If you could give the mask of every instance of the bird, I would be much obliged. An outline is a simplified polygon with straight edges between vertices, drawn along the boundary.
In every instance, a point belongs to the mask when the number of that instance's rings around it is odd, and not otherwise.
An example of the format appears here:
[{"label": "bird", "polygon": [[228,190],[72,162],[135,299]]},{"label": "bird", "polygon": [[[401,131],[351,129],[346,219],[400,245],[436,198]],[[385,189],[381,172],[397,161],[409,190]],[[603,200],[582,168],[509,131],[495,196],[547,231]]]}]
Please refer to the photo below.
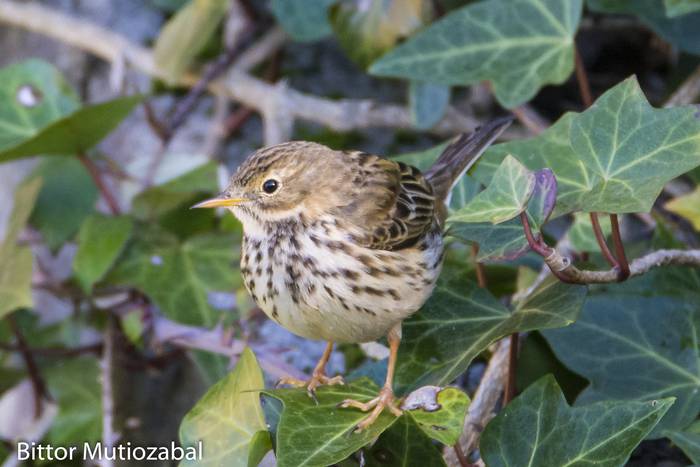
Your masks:
[{"label": "bird", "polygon": [[293,333],[309,339],[326,341],[328,345],[308,381],[284,377],[279,383],[306,388],[315,399],[315,389],[322,385],[344,384],[341,376],[327,377],[325,369],[335,343],[364,343],[386,337],[390,350],[385,383],[375,398],[367,402],[347,399],[339,407],[358,409],[369,413],[356,425],[356,432],[371,426],[385,409],[397,416],[401,416],[400,400],[395,396],[392,385],[401,335],[401,323],[420,309],[432,293],[441,270],[444,254],[445,223],[451,190],[459,179],[510,124],[511,119],[506,117],[491,121],[472,132],[455,138],[424,173],[410,165],[366,152],[334,150],[315,142],[293,141],[262,148],[252,153],[233,174],[225,190],[216,197],[196,204],[193,208],[227,208],[243,225],[240,266],[244,284],[252,298],[268,317]]}]

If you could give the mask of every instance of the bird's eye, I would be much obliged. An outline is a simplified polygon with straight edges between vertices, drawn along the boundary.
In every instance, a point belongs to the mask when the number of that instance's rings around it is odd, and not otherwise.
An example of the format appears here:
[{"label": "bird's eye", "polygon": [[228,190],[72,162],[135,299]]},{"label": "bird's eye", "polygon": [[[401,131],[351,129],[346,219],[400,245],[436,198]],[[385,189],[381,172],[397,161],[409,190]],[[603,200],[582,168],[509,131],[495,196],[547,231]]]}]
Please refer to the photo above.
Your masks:
[{"label": "bird's eye", "polygon": [[279,184],[277,180],[272,179],[268,179],[263,183],[262,188],[265,193],[270,194],[274,193],[278,188]]}]

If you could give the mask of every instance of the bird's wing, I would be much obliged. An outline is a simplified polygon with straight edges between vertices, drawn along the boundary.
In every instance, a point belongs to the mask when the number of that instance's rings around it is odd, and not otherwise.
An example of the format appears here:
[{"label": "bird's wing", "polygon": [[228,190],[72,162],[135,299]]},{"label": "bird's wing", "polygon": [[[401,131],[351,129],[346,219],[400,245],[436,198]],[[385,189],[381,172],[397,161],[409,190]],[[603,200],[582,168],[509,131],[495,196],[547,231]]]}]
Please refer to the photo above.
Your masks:
[{"label": "bird's wing", "polygon": [[430,185],[418,169],[400,162],[388,160],[377,156],[361,153],[353,153],[352,157],[357,161],[353,186],[355,190],[352,203],[345,207],[343,214],[344,218],[354,224],[355,230],[361,232],[356,241],[369,248],[389,250],[397,250],[415,245],[432,227],[435,219],[435,198]]}]

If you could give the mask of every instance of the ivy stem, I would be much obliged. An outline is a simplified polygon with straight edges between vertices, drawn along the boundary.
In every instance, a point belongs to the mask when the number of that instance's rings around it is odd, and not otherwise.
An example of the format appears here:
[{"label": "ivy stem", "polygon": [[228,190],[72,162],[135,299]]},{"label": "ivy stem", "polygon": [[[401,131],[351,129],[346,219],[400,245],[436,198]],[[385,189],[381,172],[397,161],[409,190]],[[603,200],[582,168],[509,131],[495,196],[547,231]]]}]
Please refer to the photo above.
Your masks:
[{"label": "ivy stem", "polygon": [[119,204],[116,198],[108,188],[96,164],[84,153],[79,153],[77,156],[79,160],[87,170],[89,174],[102,196],[105,200],[112,214],[117,215],[121,214]]},{"label": "ivy stem", "polygon": [[598,214],[594,212],[590,212],[590,217],[592,225],[596,240],[604,257],[612,267],[619,267],[618,261],[612,253],[608,246],[601,228],[599,221]]},{"label": "ivy stem", "polygon": [[43,397],[49,398],[48,391],[45,383],[41,376],[40,372],[33,355],[16,321],[14,314],[10,314],[7,318],[9,326],[16,339],[18,349],[25,363],[33,389],[34,397],[34,411],[35,419],[39,419],[43,411]]},{"label": "ivy stem", "polygon": [[585,108],[591,107],[593,100],[590,84],[582,58],[577,47],[575,47],[575,71],[576,75],[582,102]]},{"label": "ivy stem", "polygon": [[[527,214],[524,212],[520,214],[520,218],[527,241],[531,249],[544,258],[546,263],[548,258],[554,254],[555,250],[547,245],[539,236],[536,240],[533,235]],[[561,271],[550,267],[551,273],[561,281],[567,283],[573,283],[569,277]]]},{"label": "ivy stem", "polygon": [[618,262],[619,271],[618,280],[621,282],[630,277],[630,267],[626,256],[623,242],[622,242],[618,218],[617,214],[610,214],[613,242],[615,250],[615,254]]},{"label": "ivy stem", "polygon": [[478,243],[472,243],[471,248],[472,257],[474,261],[475,265],[476,274],[478,286],[482,288],[487,288],[487,282],[484,265],[477,260],[479,249]]},{"label": "ivy stem", "polygon": [[517,365],[519,346],[519,333],[516,332],[510,335],[510,343],[509,356],[508,371],[504,393],[504,405],[506,405],[516,396]]}]

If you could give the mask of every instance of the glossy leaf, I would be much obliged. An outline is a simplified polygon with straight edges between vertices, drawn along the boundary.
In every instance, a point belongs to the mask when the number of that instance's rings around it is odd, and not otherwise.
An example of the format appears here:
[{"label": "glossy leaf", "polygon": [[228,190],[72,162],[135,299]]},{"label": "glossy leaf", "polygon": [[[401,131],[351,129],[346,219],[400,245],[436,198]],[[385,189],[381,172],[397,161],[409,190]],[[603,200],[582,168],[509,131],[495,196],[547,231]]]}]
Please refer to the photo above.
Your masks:
[{"label": "glossy leaf", "polygon": [[544,331],[544,335],[559,359],[572,370],[587,378],[591,384],[579,397],[578,404],[601,400],[644,400],[676,397],[677,401],[653,433],[656,438],[665,430],[681,430],[696,418],[700,410],[700,359],[696,336],[700,321],[700,299],[696,291],[700,288],[700,279],[696,271],[666,268],[648,273],[623,285],[599,289],[587,300],[580,318],[574,325],[564,329]]},{"label": "glossy leaf", "polygon": [[529,171],[513,157],[506,156],[494,175],[486,189],[480,193],[461,209],[455,213],[447,220],[452,223],[457,222],[471,223],[476,222],[489,222],[496,224],[507,221],[517,216],[524,211],[535,187],[535,174]]},{"label": "glossy leaf", "polygon": [[693,226],[695,230],[700,231],[700,187],[696,187],[694,191],[685,195],[676,198],[666,203],[664,208],[688,220]]},{"label": "glossy leaf", "polygon": [[249,444],[248,453],[248,458],[247,467],[257,467],[265,456],[273,448],[269,430],[261,430],[254,434]]},{"label": "glossy leaf", "polygon": [[673,398],[640,402],[603,402],[579,408],[570,408],[553,376],[546,376],[527,389],[513,401],[487,425],[481,440],[481,453],[486,463],[490,467],[555,465],[560,466],[577,466],[593,465],[601,467],[615,467],[624,465],[633,450],[661,419],[673,403]]},{"label": "glossy leaf", "polygon": [[665,432],[666,436],[670,438],[672,442],[678,446],[694,464],[700,464],[700,422],[696,421],[684,430],[682,431],[675,431]]},{"label": "glossy leaf", "polygon": [[364,455],[367,467],[381,467],[407,465],[406,462],[410,462],[410,465],[425,467],[442,467],[446,466],[441,453],[428,436],[423,433],[413,418],[409,416],[402,416],[388,429],[380,436],[378,441],[370,447]]},{"label": "glossy leaf", "polygon": [[445,85],[435,84],[429,82],[411,81],[409,88],[409,105],[413,122],[418,129],[426,130],[431,128],[439,122],[443,117],[449,104],[450,96],[450,87]]},{"label": "glossy leaf", "polygon": [[581,16],[582,0],[487,0],[468,5],[447,15],[384,56],[369,68],[374,75],[400,77],[412,80],[422,80],[451,85],[466,85],[488,80],[492,82],[495,95],[500,103],[511,108],[530,100],[544,84],[563,83],[573,71],[573,39]]},{"label": "glossy leaf", "polygon": [[42,179],[34,179],[19,186],[15,193],[14,205],[3,241],[0,245],[0,302],[0,319],[9,313],[20,308],[32,306],[31,287],[33,258],[31,250],[28,246],[20,246],[16,244],[18,235],[24,227],[33,208],[42,183]]},{"label": "glossy leaf", "polygon": [[[574,213],[574,221],[567,233],[571,245],[573,249],[579,252],[592,252],[599,251],[600,247],[596,240],[590,216],[588,213]],[[603,233],[607,238],[611,232],[611,226],[609,216],[599,216],[599,222]]]},{"label": "glossy leaf", "polygon": [[447,385],[464,371],[475,357],[500,337],[519,331],[566,326],[572,323],[577,317],[586,295],[586,288],[582,286],[572,286],[553,280],[546,282],[512,312],[507,309],[487,291],[470,282],[456,271],[447,269],[443,274],[433,295],[419,312],[403,323],[403,337],[397,364],[396,386],[402,390],[428,385]]},{"label": "glossy leaf", "polygon": [[134,241],[127,249],[119,262],[108,276],[105,282],[136,287],[146,293],[164,313],[173,319],[186,324],[213,326],[222,318],[223,310],[216,308],[210,299],[213,292],[233,291],[241,285],[240,273],[235,269],[239,253],[234,236],[213,233],[195,236],[185,241],[181,242],[167,232],[155,227],[147,230],[136,232]]},{"label": "glossy leaf", "polygon": [[700,11],[700,0],[663,0],[666,7],[667,16],[672,17],[679,16],[698,11]]},{"label": "glossy leaf", "polygon": [[89,293],[95,283],[102,279],[112,266],[123,249],[131,234],[133,223],[131,219],[125,216],[111,217],[95,214],[86,219],[82,225],[78,235],[78,248],[73,265],[73,269],[78,280],[84,290]]},{"label": "glossy leaf", "polygon": [[242,353],[233,371],[222,380],[210,388],[195,406],[184,418],[180,427],[180,439],[183,446],[192,446],[201,441],[204,448],[204,458],[194,461],[183,461],[180,466],[215,466],[248,467],[249,445],[261,430],[267,434],[264,416],[260,402],[259,390],[265,387],[262,372],[252,351],[247,347]]},{"label": "glossy leaf", "polygon": [[356,426],[367,414],[356,409],[344,409],[336,406],[347,398],[365,402],[377,396],[380,388],[367,379],[361,379],[348,384],[336,386],[323,386],[317,390],[317,403],[309,397],[305,389],[285,389],[267,390],[263,393],[281,400],[284,406],[277,430],[276,454],[279,467],[325,466],[336,463],[369,443],[393,424],[398,419],[387,411],[383,412],[375,423],[359,434],[354,431]]},{"label": "glossy leaf", "polygon": [[155,64],[162,70],[163,76],[168,83],[172,85],[176,84],[187,70],[196,56],[204,47],[213,35],[229,7],[229,3],[225,0],[192,0],[170,19],[161,30],[154,47],[154,56]]},{"label": "glossy leaf", "polygon": [[71,239],[78,230],[84,220],[94,211],[98,196],[98,191],[86,169],[76,158],[52,158],[43,160],[33,172],[33,176],[41,177],[44,182],[29,222],[42,234],[43,239],[51,249],[58,249],[62,244]]},{"label": "glossy leaf", "polygon": [[649,105],[636,80],[632,77],[605,93],[586,111],[580,114],[567,114],[555,124],[540,135],[531,139],[500,144],[489,149],[475,170],[474,175],[484,182],[488,181],[502,159],[511,154],[531,170],[551,168],[557,178],[559,192],[554,217],[573,211],[622,213],[631,212],[648,212],[664,186],[668,181],[700,165],[700,120],[696,116],[696,110],[693,106],[664,109],[655,109]]},{"label": "glossy leaf", "polygon": [[468,396],[460,390],[452,387],[442,388],[435,386],[427,386],[418,389],[409,395],[403,402],[402,407],[407,415],[414,419],[418,428],[424,431],[426,435],[446,445],[451,446],[457,442],[462,431],[466,414],[470,401]]},{"label": "glossy leaf", "polygon": [[328,18],[328,8],[337,0],[271,0],[270,5],[272,11],[276,19],[293,38],[298,41],[312,41],[320,39],[332,33],[332,30]]}]

